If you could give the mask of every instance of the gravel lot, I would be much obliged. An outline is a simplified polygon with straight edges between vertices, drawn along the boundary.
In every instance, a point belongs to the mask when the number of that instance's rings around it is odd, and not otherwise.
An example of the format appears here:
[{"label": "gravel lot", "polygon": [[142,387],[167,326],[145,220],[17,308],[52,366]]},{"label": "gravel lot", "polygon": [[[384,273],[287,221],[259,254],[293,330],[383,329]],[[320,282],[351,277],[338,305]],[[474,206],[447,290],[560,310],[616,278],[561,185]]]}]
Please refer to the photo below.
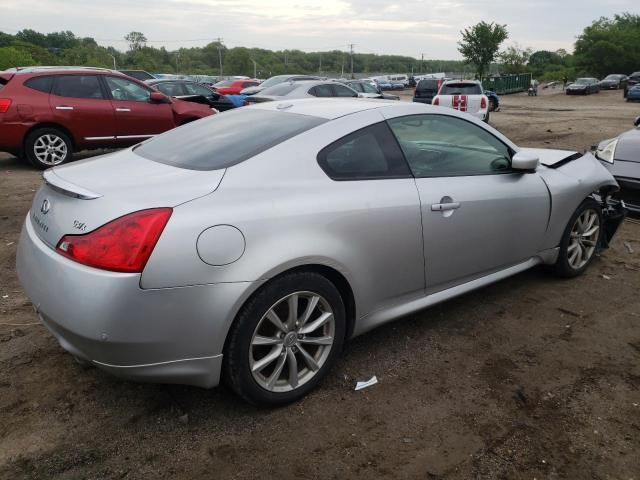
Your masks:
[{"label": "gravel lot", "polygon": [[[12,157],[0,155],[0,479],[276,478],[501,479],[640,479],[640,224],[626,221],[611,248],[597,260],[583,277],[568,281],[553,278],[538,268],[388,325],[354,340],[323,386],[298,404],[271,411],[246,406],[224,388],[209,390],[186,387],[127,383],[76,364],[40,325],[15,276],[14,261],[20,228],[41,175]],[[503,111],[492,115],[492,124],[522,146],[581,149],[630,128],[640,107],[623,102],[621,92],[605,92],[587,97],[568,97],[555,90],[534,98],[521,95],[503,97]],[[355,393],[355,382],[376,374],[381,383]]]}]

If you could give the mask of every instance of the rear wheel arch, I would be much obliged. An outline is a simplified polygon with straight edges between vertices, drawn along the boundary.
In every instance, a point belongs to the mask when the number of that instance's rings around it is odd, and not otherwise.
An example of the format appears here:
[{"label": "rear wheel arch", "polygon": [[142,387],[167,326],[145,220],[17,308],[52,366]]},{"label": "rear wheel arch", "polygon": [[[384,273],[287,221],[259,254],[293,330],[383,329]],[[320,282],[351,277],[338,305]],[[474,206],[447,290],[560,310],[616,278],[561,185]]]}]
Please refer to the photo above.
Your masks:
[{"label": "rear wheel arch", "polygon": [[[355,297],[351,285],[344,275],[334,268],[326,265],[318,264],[306,264],[287,269],[280,272],[261,284],[244,299],[241,304],[236,310],[233,321],[229,325],[229,331],[245,306],[249,302],[265,288],[281,278],[291,274],[300,273],[316,273],[324,277],[332,283],[339,292],[345,307],[346,317],[345,341],[349,339],[352,335],[355,327],[356,309]],[[224,349],[226,352],[228,337],[228,333]]]},{"label": "rear wheel arch", "polygon": [[48,128],[57,129],[64,133],[71,141],[73,147],[75,151],[78,145],[73,134],[70,130],[65,127],[61,125],[56,123],[45,122],[36,124],[29,129],[25,134],[22,143],[23,153],[25,148],[27,139],[30,134],[39,129]]}]

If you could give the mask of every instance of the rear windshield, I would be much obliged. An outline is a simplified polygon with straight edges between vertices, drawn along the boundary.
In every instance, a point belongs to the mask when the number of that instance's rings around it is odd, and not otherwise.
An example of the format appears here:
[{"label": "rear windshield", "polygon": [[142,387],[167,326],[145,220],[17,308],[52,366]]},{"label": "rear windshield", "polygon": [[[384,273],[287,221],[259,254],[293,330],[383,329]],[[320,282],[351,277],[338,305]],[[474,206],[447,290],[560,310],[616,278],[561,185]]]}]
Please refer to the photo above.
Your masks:
[{"label": "rear windshield", "polygon": [[421,80],[417,85],[416,90],[419,91],[437,91],[438,87],[438,80]]},{"label": "rear windshield", "polygon": [[288,94],[294,90],[298,87],[296,84],[288,83],[280,83],[282,84],[275,85],[264,90],[260,93],[261,95],[276,96],[283,96]]},{"label": "rear windshield", "polygon": [[482,95],[482,90],[479,84],[462,83],[450,83],[442,86],[441,90],[439,94],[442,95]]},{"label": "rear windshield", "polygon": [[244,108],[208,117],[162,134],[134,148],[135,153],[147,159],[185,169],[206,171],[226,168],[250,158],[284,141],[324,123],[326,119],[311,116],[275,111],[267,111],[248,108]]}]

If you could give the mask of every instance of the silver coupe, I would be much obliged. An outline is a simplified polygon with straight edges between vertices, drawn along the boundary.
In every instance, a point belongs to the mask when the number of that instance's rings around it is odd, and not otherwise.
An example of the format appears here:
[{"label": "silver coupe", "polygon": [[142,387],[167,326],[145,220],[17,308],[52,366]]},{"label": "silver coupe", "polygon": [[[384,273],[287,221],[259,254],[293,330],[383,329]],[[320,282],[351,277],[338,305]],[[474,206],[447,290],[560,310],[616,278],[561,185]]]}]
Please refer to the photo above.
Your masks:
[{"label": "silver coupe", "polygon": [[269,102],[196,121],[125,150],[46,171],[22,231],[17,258],[18,275],[39,316],[64,349],[81,360],[124,378],[214,387],[223,379],[240,397],[257,404],[276,405],[296,400],[311,390],[326,375],[347,340],[394,319],[542,264],[566,278],[582,274],[598,251],[606,247],[624,215],[624,204],[612,198],[619,186],[604,166],[589,153],[519,148],[493,128],[462,112],[423,104],[360,99],[311,99]]}]

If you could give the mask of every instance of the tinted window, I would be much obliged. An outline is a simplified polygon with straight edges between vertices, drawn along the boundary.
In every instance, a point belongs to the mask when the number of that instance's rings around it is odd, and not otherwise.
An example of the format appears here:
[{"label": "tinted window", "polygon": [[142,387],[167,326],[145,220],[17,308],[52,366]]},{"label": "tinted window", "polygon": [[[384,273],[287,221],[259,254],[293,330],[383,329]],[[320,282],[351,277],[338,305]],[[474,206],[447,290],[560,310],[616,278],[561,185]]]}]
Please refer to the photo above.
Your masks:
[{"label": "tinted window", "polygon": [[372,85],[368,83],[363,83],[362,82],[361,87],[365,93],[375,93],[375,94],[379,93],[376,88]]},{"label": "tinted window", "polygon": [[225,168],[241,162],[299,134],[327,121],[321,118],[284,112],[266,111],[242,108],[219,115],[215,115],[167,132],[140,145],[134,149],[135,153],[148,159],[182,168],[194,170],[213,170]]},{"label": "tinted window", "polygon": [[362,84],[358,83],[351,83],[353,84],[349,84],[349,87],[358,92],[364,92],[364,89]]},{"label": "tinted window", "polygon": [[149,101],[150,91],[135,82],[122,78],[106,76],[105,78],[112,96],[113,100],[132,101],[138,101],[145,102]]},{"label": "tinted window", "polygon": [[271,96],[269,95],[278,96],[282,96],[286,95],[290,93],[297,88],[297,85],[290,83],[282,83],[264,90],[259,95],[264,95]]},{"label": "tinted window", "polygon": [[484,129],[463,119],[440,115],[414,115],[389,120],[389,124],[399,143],[415,177],[434,177],[490,174],[510,171],[511,153],[508,147]]},{"label": "tinted window", "polygon": [[176,82],[168,82],[166,83],[161,83],[154,85],[158,90],[166,95],[171,96],[176,96],[185,95],[182,88],[180,84]]},{"label": "tinted window", "polygon": [[212,94],[211,90],[202,85],[194,83],[184,83],[183,86],[185,90],[187,95],[199,95],[207,97],[211,96]]},{"label": "tinted window", "polygon": [[309,90],[309,94],[310,94],[317,97],[333,97],[334,95],[330,85],[324,84],[326,85],[318,85],[314,87]]},{"label": "tinted window", "polygon": [[39,77],[34,77],[25,81],[24,85],[32,89],[40,91],[46,93],[50,93],[53,83],[53,77],[49,76],[41,76]]},{"label": "tinted window", "polygon": [[246,88],[255,86],[260,85],[256,82],[245,82],[242,84],[242,88]]},{"label": "tinted window", "polygon": [[391,178],[405,178],[411,176],[407,165],[387,125],[382,122],[348,135],[324,148],[318,155],[318,163],[328,176],[335,180],[357,180]]},{"label": "tinted window", "polygon": [[93,75],[69,75],[67,76],[59,76],[55,77],[55,85],[53,91],[55,95],[66,97],[93,99],[103,99],[103,94],[100,85],[98,77]]},{"label": "tinted window", "polygon": [[449,83],[443,85],[439,94],[442,95],[481,95],[482,91],[481,86],[477,84],[463,83]]},{"label": "tinted window", "polygon": [[345,86],[341,85],[333,84],[335,85],[332,85],[334,91],[334,95],[337,97],[357,97],[357,93]]},{"label": "tinted window", "polygon": [[416,89],[416,91],[420,91],[437,92],[438,88],[438,80],[434,79],[430,79],[426,80],[422,80],[418,82]]}]

